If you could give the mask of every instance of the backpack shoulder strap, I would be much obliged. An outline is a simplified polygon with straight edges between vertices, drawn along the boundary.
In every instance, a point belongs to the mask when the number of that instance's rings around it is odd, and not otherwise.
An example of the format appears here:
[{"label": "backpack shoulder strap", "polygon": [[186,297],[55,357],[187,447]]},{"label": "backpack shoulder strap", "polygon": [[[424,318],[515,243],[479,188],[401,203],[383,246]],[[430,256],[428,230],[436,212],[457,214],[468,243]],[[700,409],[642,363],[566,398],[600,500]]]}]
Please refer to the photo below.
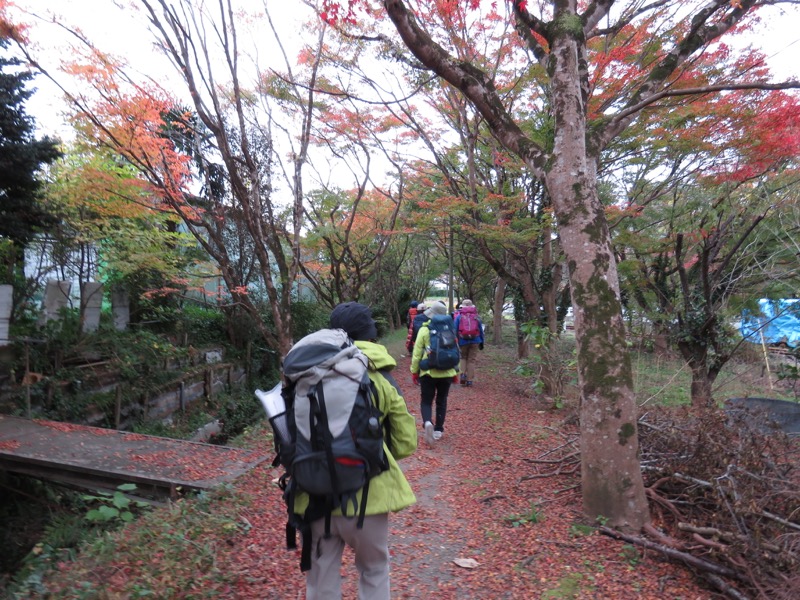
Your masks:
[{"label": "backpack shoulder strap", "polygon": [[[387,448],[390,453],[394,453],[392,446],[392,433],[391,422],[385,413],[382,419],[383,435],[384,441]],[[403,393],[399,386],[399,385],[389,370],[379,370],[374,372],[376,373],[392,385],[397,392],[399,396],[403,397]],[[377,396],[377,390],[375,390],[376,394]]]},{"label": "backpack shoulder strap", "polygon": [[396,380],[393,376],[390,369],[383,369],[374,371],[381,376],[395,388],[399,395],[403,396],[403,393]]}]

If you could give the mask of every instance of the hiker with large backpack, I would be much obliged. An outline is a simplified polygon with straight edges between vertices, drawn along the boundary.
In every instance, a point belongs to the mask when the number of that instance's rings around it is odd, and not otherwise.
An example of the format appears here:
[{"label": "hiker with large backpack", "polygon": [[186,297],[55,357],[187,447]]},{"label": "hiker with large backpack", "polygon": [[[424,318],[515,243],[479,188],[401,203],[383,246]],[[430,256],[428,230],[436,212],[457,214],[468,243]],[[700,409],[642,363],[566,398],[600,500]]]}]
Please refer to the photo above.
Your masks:
[{"label": "hiker with large backpack", "polygon": [[341,565],[345,544],[353,549],[359,574],[358,599],[387,600],[391,599],[389,573],[389,514],[414,504],[416,497],[396,461],[412,454],[417,448],[416,425],[390,372],[397,365],[384,346],[377,344],[377,329],[369,308],[354,301],[336,306],[330,317],[329,328],[309,335],[296,343],[284,359],[283,370],[286,381],[282,396],[286,406],[283,427],[270,418],[276,436],[277,462],[287,468],[281,480],[288,509],[287,547],[294,548],[296,530],[302,533],[301,569],[306,573],[306,600],[341,598]]},{"label": "hiker with large backpack", "polygon": [[[423,313],[428,320],[421,326],[415,342],[410,369],[414,383],[420,386],[421,398],[421,411],[425,440],[431,446],[443,436],[447,407],[447,401],[451,383],[458,380],[459,353],[454,322],[447,312],[446,306],[441,301],[436,301]],[[434,418],[433,413],[434,401],[436,406]]]},{"label": "hiker with large backpack", "polygon": [[461,308],[454,321],[458,337],[458,342],[461,355],[461,364],[460,385],[469,387],[473,386],[475,367],[479,350],[483,350],[484,344],[483,326],[473,302],[469,299],[464,299],[461,304]]}]

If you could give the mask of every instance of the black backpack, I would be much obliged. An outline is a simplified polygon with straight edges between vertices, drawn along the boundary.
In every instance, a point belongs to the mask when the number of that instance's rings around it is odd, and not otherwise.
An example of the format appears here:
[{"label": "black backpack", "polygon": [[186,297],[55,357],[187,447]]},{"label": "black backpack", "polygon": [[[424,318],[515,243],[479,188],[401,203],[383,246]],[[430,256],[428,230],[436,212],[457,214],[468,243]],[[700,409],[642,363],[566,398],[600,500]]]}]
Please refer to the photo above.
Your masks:
[{"label": "black backpack", "polygon": [[[282,393],[286,407],[285,424],[272,419],[277,455],[273,464],[285,466],[286,471],[279,481],[288,508],[287,547],[296,548],[296,531],[300,529],[302,536],[301,571],[311,568],[311,539],[310,522],[325,517],[325,534],[329,535],[331,511],[339,507],[345,516],[358,517],[357,527],[362,527],[366,508],[370,479],[388,469],[389,465],[384,449],[383,415],[375,404],[376,392],[368,376],[368,359],[352,342],[343,330],[324,329],[307,336],[296,343],[284,359],[283,368],[286,383]],[[294,513],[296,493],[305,491],[311,499],[304,515],[299,516]],[[355,495],[362,489],[360,506]]]},{"label": "black backpack", "polygon": [[413,346],[416,341],[419,331],[421,327],[429,318],[423,314],[425,312],[417,314],[412,323],[412,327],[411,348],[409,351],[413,351]]},{"label": "black backpack", "polygon": [[434,315],[429,322],[430,340],[426,356],[420,362],[420,369],[425,370],[434,369],[445,370],[457,367],[460,361],[460,356],[455,327],[453,320],[449,315]]}]

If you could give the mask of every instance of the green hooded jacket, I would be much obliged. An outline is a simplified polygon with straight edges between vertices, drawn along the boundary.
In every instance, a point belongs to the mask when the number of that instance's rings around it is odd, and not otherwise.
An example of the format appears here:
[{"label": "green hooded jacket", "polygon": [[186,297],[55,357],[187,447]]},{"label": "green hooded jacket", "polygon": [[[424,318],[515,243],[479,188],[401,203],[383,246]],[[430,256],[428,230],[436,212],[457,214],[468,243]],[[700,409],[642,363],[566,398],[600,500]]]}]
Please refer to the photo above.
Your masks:
[{"label": "green hooded jacket", "polygon": [[426,351],[430,345],[430,328],[429,330],[430,319],[420,327],[414,346],[410,368],[411,374],[419,373],[420,376],[429,375],[433,378],[452,378],[458,374],[458,370],[454,368],[443,370],[436,369],[420,370],[420,361],[425,357]]},{"label": "green hooded jacket", "polygon": [[[403,397],[393,385],[379,371],[390,371],[396,367],[396,361],[381,344],[365,341],[353,342],[369,359],[368,374],[377,391],[377,406],[391,426],[388,442],[384,444],[390,468],[370,480],[367,505],[365,515],[372,515],[398,511],[415,503],[416,498],[397,461],[413,454],[417,447],[417,434],[415,418],[410,414]],[[294,512],[303,515],[308,504],[308,496],[304,493],[297,493]],[[359,507],[361,502],[361,490],[356,494]],[[331,514],[340,515],[342,511],[337,509]]]}]

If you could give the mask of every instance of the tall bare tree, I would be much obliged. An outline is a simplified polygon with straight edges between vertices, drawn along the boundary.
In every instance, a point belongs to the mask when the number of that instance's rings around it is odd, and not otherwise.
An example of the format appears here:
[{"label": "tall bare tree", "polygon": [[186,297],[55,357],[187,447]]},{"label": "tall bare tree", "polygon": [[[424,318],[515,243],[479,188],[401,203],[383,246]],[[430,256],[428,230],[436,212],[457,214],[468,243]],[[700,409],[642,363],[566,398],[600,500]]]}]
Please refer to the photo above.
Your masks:
[{"label": "tall bare tree", "polygon": [[[111,149],[135,166],[150,183],[154,205],[176,214],[217,267],[224,284],[219,305],[233,316],[244,310],[272,351],[283,355],[292,345],[291,304],[300,267],[304,193],[315,112],[317,66],[327,28],[314,28],[315,43],[296,74],[294,58],[282,49],[281,38],[290,35],[274,26],[268,11],[258,16],[266,23],[279,51],[270,55],[271,64],[265,67],[247,44],[247,17],[233,0],[209,4],[192,0],[136,0],[144,15],[164,63],[172,66],[180,83],[142,78],[129,65],[94,46],[78,27],[67,28],[78,46],[58,72],[37,59],[35,45],[21,44],[29,61],[63,90],[85,137]],[[291,73],[280,90],[269,87],[269,68],[277,69],[282,59],[282,71]],[[289,159],[275,145],[278,132],[290,146]],[[291,96],[291,115],[277,100]],[[289,191],[288,199],[277,186],[282,179]]]}]

